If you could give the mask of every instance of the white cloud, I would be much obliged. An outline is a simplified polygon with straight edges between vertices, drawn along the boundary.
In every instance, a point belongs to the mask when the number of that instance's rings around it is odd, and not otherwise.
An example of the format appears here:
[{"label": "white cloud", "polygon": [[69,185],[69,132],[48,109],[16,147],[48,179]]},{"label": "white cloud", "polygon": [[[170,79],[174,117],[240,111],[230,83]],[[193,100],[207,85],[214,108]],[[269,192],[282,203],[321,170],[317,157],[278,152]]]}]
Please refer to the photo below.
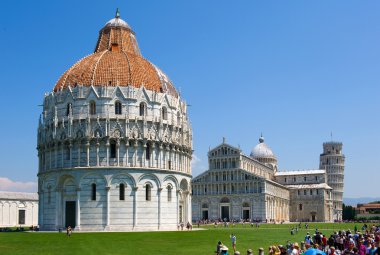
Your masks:
[{"label": "white cloud", "polygon": [[23,192],[37,192],[38,188],[37,182],[22,182],[10,180],[9,178],[4,177],[0,177],[0,190],[3,191]]},{"label": "white cloud", "polygon": [[194,177],[198,175],[206,170],[207,170],[207,166],[205,166],[203,165],[203,161],[198,157],[194,154],[192,156],[191,164],[192,174]]}]

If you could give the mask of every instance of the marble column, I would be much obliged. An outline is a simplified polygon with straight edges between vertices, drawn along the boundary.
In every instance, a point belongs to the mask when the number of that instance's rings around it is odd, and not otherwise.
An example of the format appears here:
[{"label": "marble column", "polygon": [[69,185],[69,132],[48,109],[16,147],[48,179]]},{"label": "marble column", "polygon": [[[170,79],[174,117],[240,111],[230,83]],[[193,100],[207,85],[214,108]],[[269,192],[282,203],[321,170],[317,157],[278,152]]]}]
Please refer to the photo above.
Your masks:
[{"label": "marble column", "polygon": [[161,225],[161,195],[163,188],[158,188],[157,192],[158,194],[158,229],[160,229]]},{"label": "marble column", "polygon": [[88,139],[86,142],[86,164],[88,168],[90,165],[90,142]]},{"label": "marble column", "polygon": [[116,155],[117,153],[116,158],[117,160],[116,165],[119,166],[120,164],[120,143],[119,139],[117,139],[116,144]]},{"label": "marble column", "polygon": [[55,205],[56,209],[56,229],[59,229],[61,226],[62,216],[61,212],[62,213],[61,207],[62,203],[61,198],[61,189],[57,188],[56,191],[56,201]]},{"label": "marble column", "polygon": [[137,213],[137,195],[138,187],[134,187],[132,188],[133,192],[133,227],[134,229],[137,225],[137,219],[138,221],[137,215],[138,211]]},{"label": "marble column", "polygon": [[76,195],[77,193],[76,202],[76,223],[75,230],[80,230],[80,219],[81,215],[80,210],[80,193],[81,189],[79,188],[77,188]]},{"label": "marble column", "polygon": [[107,230],[110,226],[110,188],[108,185],[106,188],[105,186],[106,194],[106,217],[107,215],[106,222],[106,228]]}]

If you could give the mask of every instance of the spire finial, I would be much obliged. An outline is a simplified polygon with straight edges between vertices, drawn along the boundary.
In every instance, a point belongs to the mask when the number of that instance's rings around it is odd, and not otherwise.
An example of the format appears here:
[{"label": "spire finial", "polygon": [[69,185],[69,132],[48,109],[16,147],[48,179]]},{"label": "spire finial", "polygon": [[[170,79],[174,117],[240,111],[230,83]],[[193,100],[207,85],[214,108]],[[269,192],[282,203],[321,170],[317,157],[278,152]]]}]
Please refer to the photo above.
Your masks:
[{"label": "spire finial", "polygon": [[259,142],[262,143],[264,142],[264,138],[262,133],[261,131],[261,135],[259,139]]},{"label": "spire finial", "polygon": [[120,18],[119,8],[117,8],[116,11],[115,18]]}]

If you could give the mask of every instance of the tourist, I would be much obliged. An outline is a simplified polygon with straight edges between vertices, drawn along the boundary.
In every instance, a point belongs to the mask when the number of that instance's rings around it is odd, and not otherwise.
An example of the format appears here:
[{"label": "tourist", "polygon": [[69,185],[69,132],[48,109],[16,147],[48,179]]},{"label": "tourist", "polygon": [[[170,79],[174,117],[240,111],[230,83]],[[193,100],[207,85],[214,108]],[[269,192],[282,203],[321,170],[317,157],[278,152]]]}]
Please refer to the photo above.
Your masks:
[{"label": "tourist", "polygon": [[71,226],[68,226],[66,230],[66,234],[69,238],[71,236],[72,230]]},{"label": "tourist", "polygon": [[253,255],[253,253],[252,249],[248,249],[246,255]]},{"label": "tourist", "polygon": [[220,250],[220,255],[228,255],[228,247],[224,245],[223,244]]},{"label": "tourist", "polygon": [[371,248],[369,250],[369,255],[374,255],[377,249],[375,246],[375,243],[373,239],[371,242]]},{"label": "tourist", "polygon": [[363,239],[359,239],[357,243],[358,253],[360,255],[366,255],[366,247],[363,242],[364,241]]},{"label": "tourist", "polygon": [[280,255],[287,255],[286,248],[282,245],[277,246],[279,247],[280,251]]},{"label": "tourist", "polygon": [[223,245],[221,241],[218,241],[216,249],[216,252],[214,252],[218,255],[220,254],[221,250],[221,248]]},{"label": "tourist", "polygon": [[232,247],[235,253],[236,249],[236,236],[232,233],[230,236],[230,238],[232,243]]},{"label": "tourist", "polygon": [[296,241],[293,245],[293,247],[291,255],[299,255],[300,254],[299,247],[298,243]]}]

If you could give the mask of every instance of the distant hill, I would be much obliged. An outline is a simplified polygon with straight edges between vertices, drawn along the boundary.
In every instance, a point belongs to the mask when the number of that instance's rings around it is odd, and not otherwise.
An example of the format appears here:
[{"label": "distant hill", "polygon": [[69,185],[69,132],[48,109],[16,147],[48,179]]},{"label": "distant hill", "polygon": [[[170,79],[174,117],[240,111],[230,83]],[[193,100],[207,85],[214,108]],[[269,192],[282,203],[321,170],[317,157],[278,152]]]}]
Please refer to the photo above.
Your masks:
[{"label": "distant hill", "polygon": [[359,203],[367,203],[376,201],[380,201],[380,197],[362,197],[358,198],[343,198],[343,203],[346,205],[356,206]]}]

